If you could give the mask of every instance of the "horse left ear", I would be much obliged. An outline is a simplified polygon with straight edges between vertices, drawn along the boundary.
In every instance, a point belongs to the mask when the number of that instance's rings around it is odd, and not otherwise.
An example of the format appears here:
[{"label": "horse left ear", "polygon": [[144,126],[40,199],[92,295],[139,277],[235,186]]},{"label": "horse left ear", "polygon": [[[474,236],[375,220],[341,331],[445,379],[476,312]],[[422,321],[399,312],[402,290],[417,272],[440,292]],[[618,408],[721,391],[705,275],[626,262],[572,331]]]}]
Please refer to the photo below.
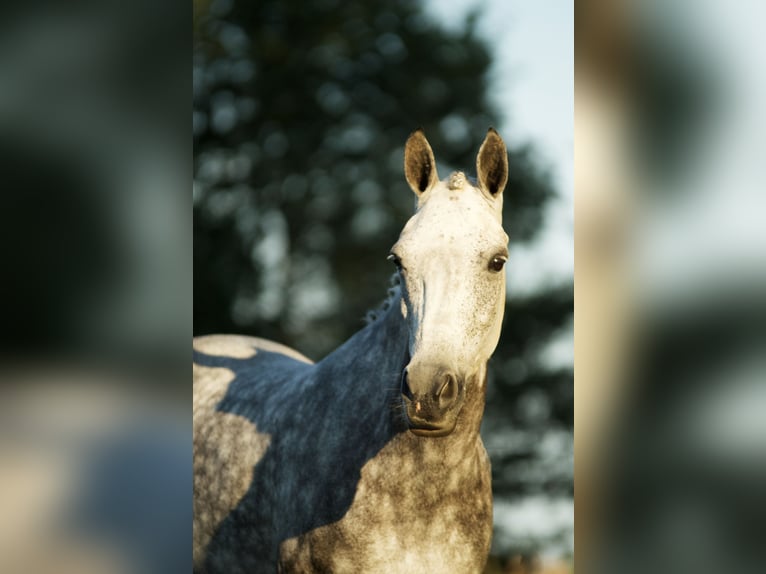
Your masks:
[{"label": "horse left ear", "polygon": [[476,162],[477,176],[481,189],[493,197],[499,197],[502,193],[508,180],[508,158],[505,144],[495,129],[490,127],[478,153]]}]

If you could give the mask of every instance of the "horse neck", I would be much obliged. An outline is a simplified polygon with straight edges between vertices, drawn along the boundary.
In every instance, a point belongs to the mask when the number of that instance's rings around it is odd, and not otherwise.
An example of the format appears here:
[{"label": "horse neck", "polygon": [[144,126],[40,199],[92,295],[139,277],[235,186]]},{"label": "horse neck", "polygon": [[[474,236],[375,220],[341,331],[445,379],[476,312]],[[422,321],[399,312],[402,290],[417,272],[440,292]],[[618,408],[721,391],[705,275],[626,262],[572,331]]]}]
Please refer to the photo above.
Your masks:
[{"label": "horse neck", "polygon": [[[371,409],[376,409],[383,418],[391,418],[395,423],[397,418],[396,400],[400,397],[401,374],[407,360],[408,342],[407,325],[400,316],[398,295],[395,301],[373,321],[355,334],[338,348],[317,364],[322,380],[335,387],[335,396],[342,400],[354,400],[357,404],[354,410],[358,411],[359,405],[369,405]],[[369,417],[372,413],[363,413]]]},{"label": "horse neck", "polygon": [[[476,381],[470,381],[468,392],[454,431],[449,436],[436,439],[424,439],[407,432],[407,426],[401,402],[401,374],[409,359],[409,328],[401,313],[401,295],[396,295],[382,314],[320,362],[319,366],[325,373],[325,377],[340,388],[336,389],[342,402],[353,405],[345,408],[352,408],[359,416],[378,423],[378,427],[395,436],[391,439],[402,441],[402,448],[430,448],[442,451],[445,457],[459,459],[476,448],[485,403],[486,385],[486,368],[483,369]],[[360,408],[370,410],[360,413]]]}]

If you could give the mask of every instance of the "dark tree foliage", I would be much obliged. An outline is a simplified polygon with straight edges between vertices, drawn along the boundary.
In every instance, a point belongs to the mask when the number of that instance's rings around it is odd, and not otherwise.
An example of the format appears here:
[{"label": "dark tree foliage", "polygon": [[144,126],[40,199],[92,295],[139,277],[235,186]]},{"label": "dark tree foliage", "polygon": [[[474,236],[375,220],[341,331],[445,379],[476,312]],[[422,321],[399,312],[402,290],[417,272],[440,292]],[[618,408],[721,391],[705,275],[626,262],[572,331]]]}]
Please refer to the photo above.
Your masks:
[{"label": "dark tree foliage", "polygon": [[[490,49],[475,31],[475,16],[468,19],[462,31],[450,32],[432,23],[418,3],[404,0],[369,0],[365,2],[264,0],[236,3],[195,1],[194,104],[194,334],[235,332],[279,340],[317,360],[359,329],[367,311],[382,302],[393,269],[385,257],[415,205],[403,174],[403,146],[410,131],[422,126],[435,152],[441,177],[458,168],[473,174],[477,150],[489,126],[500,127],[501,116],[489,90]],[[572,371],[550,373],[539,367],[536,354],[554,332],[566,326],[572,312],[572,287],[556,287],[529,300],[509,302],[501,343],[492,361],[493,404],[487,408],[492,428],[516,426],[541,430],[553,426],[572,428]],[[510,178],[505,192],[504,223],[514,245],[532,240],[541,227],[545,203],[555,195],[548,175],[536,163],[531,148],[510,149]],[[528,418],[519,406],[530,391],[548,403],[543,416]],[[504,490],[518,493],[536,485],[520,484],[498,479]],[[496,460],[496,475],[504,475],[508,460]],[[558,485],[571,491],[571,472]],[[535,458],[533,445],[526,458]]]}]

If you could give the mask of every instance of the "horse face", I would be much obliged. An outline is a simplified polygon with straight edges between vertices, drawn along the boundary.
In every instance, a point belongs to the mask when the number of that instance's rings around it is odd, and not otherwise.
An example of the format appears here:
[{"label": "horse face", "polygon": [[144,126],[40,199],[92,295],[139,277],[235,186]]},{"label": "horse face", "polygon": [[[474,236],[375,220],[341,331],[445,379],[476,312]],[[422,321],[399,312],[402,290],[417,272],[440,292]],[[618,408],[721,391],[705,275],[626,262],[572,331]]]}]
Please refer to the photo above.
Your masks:
[{"label": "horse face", "polygon": [[431,148],[420,130],[409,137],[405,151],[405,172],[408,182],[418,197],[418,209],[404,228],[390,255],[399,270],[402,287],[402,314],[408,324],[410,360],[402,375],[402,397],[411,431],[421,436],[445,436],[453,431],[466,394],[484,383],[483,370],[499,339],[505,299],[505,275],[503,267],[508,257],[507,246],[508,238],[501,225],[503,189],[507,179],[507,154],[503,141],[494,130],[490,129],[477,157],[478,181],[476,187],[460,172],[453,173],[447,180],[439,181]]}]

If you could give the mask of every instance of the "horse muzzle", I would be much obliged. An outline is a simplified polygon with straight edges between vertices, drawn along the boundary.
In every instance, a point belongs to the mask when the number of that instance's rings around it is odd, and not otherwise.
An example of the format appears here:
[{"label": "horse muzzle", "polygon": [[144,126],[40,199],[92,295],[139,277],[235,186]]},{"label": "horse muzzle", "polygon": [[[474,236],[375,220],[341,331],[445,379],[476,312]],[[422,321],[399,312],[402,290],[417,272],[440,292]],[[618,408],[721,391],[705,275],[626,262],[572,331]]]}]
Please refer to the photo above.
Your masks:
[{"label": "horse muzzle", "polygon": [[455,428],[458,414],[464,401],[465,383],[454,371],[437,366],[411,365],[403,370],[401,390],[408,426],[413,434],[426,437],[437,437],[449,435]]}]

